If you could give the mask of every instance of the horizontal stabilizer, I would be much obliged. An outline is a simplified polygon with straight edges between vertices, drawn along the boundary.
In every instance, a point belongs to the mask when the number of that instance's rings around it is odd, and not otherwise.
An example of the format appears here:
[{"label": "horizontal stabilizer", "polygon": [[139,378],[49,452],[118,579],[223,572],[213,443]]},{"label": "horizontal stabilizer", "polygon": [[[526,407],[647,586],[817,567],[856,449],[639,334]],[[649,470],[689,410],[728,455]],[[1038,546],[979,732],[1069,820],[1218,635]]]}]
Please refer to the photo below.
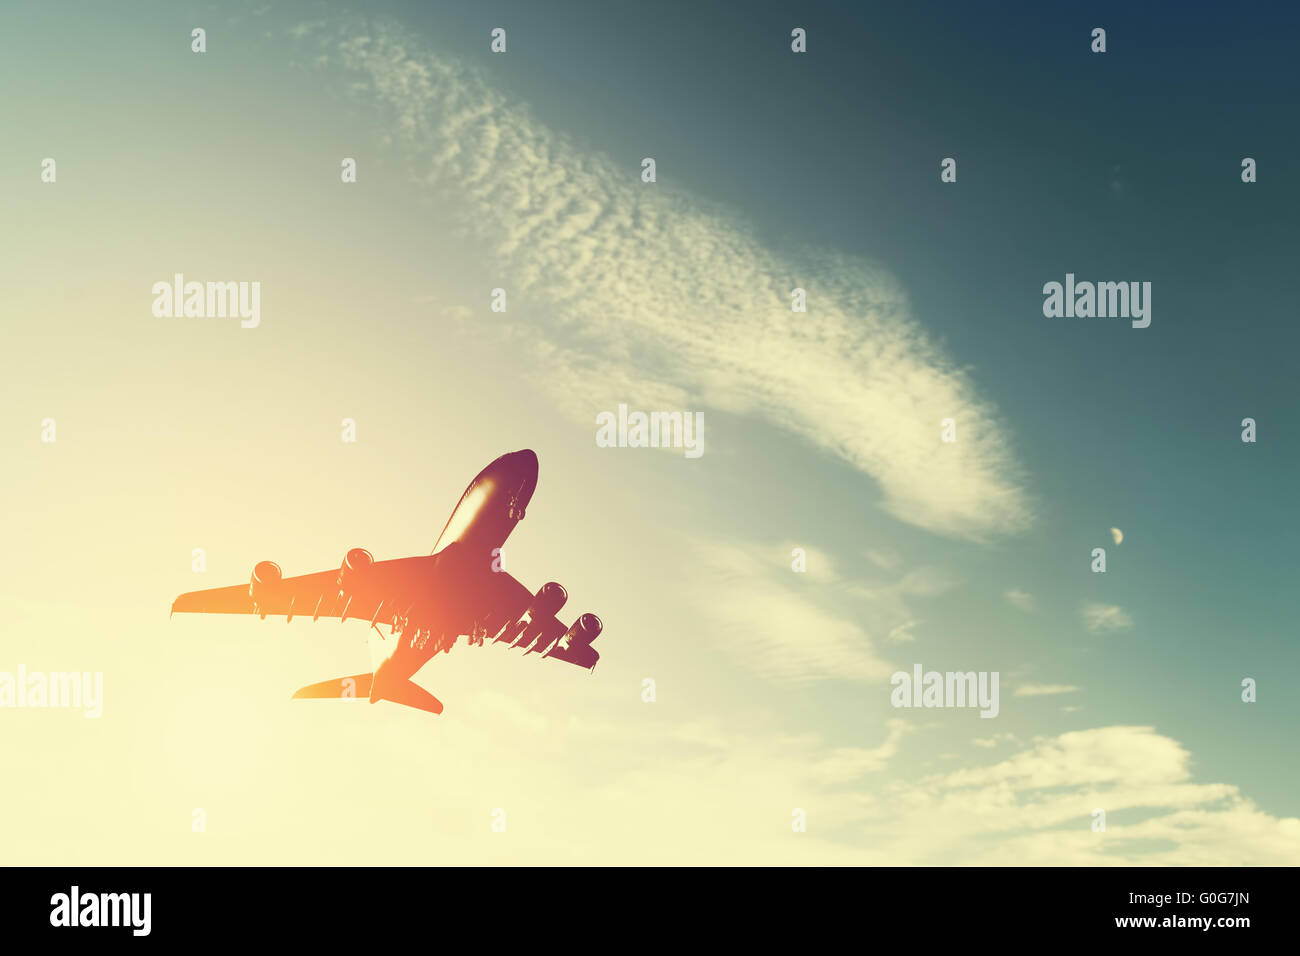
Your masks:
[{"label": "horizontal stabilizer", "polygon": [[441,714],[444,708],[442,703],[425,689],[409,680],[385,682],[375,696],[375,700],[386,700],[419,709],[434,714]]},{"label": "horizontal stabilizer", "polygon": [[369,699],[373,676],[370,672],[316,683],[299,689],[292,696],[296,699]]}]

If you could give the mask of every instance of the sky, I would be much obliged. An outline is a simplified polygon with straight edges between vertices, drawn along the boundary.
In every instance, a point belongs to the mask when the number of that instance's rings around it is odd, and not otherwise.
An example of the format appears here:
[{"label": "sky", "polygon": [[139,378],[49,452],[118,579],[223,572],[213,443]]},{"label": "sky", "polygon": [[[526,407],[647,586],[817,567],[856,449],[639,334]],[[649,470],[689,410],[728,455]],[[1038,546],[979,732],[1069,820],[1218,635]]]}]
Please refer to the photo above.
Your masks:
[{"label": "sky", "polygon": [[[584,3],[378,3],[6,4],[0,18],[3,129],[0,474],[0,671],[102,672],[102,711],[0,708],[0,741],[15,784],[0,788],[3,861],[60,864],[406,864],[1271,865],[1300,863],[1292,606],[1297,338],[1288,279],[1295,256],[1297,79],[1287,60],[1297,14],[1264,5],[1097,5],[1069,12],[1012,4],[996,15],[963,5],[683,4],[615,9]],[[495,456],[527,446],[540,457],[538,492],[506,548],[507,570],[533,588],[553,579],[606,623],[593,673],[492,648],[457,647],[418,676],[447,706],[439,717],[391,706],[289,699],[294,689],[366,662],[365,624],[166,616],[177,593],[239,583],[265,558],[294,574],[333,568],[356,545],[380,559],[427,553],[466,483]],[[1043,286],[1070,272],[1081,281],[1150,281],[1152,322],[1043,316]],[[192,279],[260,282],[260,321],[154,315],[152,286],[180,272]],[[618,408],[704,413],[703,452],[598,446],[595,420]],[[893,707],[892,674],[923,670],[1000,674],[999,710]],[[1090,52],[1092,28],[1106,29],[1107,52]]]}]

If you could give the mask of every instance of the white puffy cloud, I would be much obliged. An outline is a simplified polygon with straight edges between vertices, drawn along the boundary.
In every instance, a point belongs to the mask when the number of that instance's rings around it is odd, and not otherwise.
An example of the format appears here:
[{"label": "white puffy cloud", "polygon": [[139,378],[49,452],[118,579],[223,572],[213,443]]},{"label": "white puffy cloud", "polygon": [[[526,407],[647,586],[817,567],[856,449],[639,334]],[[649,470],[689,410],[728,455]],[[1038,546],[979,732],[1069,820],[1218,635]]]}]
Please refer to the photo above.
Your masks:
[{"label": "white puffy cloud", "polygon": [[[1192,782],[1189,766],[1191,756],[1180,744],[1149,727],[1109,726],[1046,738],[998,763],[936,775],[917,782],[893,784],[863,814],[869,835],[879,844],[879,862],[926,864],[1017,865],[1284,865],[1300,859],[1300,819],[1275,817],[1260,810],[1232,784]],[[1093,809],[1107,812],[1107,829],[1102,833],[1091,830]]]},{"label": "white puffy cloud", "polygon": [[[649,725],[571,725],[569,743],[550,735],[545,760],[556,763],[555,747],[577,747],[603,770],[580,807],[555,805],[546,831],[599,835],[600,848],[581,852],[581,859],[891,865],[1289,865],[1300,859],[1300,820],[1268,815],[1231,784],[1194,782],[1189,751],[1151,727],[1109,726],[1041,738],[1000,761],[917,778],[904,777],[897,766],[909,736],[921,733],[912,722],[892,717],[875,745],[833,745],[817,734],[771,736],[752,726],[695,725],[688,735]],[[794,807],[807,813],[809,832],[792,836],[790,822]],[[1093,809],[1107,812],[1106,831],[1092,831]],[[999,733],[978,745],[1017,742],[1012,734]],[[537,770],[536,783],[548,789],[555,773]],[[639,809],[629,813],[632,794]]]}]

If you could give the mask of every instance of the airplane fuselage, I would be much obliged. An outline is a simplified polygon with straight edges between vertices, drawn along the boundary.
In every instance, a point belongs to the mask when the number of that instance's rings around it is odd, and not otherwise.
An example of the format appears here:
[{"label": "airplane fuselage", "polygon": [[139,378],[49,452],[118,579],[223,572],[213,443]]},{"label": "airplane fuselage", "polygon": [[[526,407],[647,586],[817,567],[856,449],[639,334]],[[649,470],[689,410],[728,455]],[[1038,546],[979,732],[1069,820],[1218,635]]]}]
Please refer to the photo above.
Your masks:
[{"label": "airplane fuselage", "polygon": [[477,633],[485,624],[476,615],[485,603],[482,583],[485,576],[501,568],[500,549],[523,516],[537,485],[538,459],[531,449],[504,454],[488,465],[470,482],[432,549],[436,560],[427,594],[411,608],[401,638],[379,652],[389,656],[376,666],[371,696],[381,700],[390,682],[407,681],[437,653],[449,650],[459,635]]}]

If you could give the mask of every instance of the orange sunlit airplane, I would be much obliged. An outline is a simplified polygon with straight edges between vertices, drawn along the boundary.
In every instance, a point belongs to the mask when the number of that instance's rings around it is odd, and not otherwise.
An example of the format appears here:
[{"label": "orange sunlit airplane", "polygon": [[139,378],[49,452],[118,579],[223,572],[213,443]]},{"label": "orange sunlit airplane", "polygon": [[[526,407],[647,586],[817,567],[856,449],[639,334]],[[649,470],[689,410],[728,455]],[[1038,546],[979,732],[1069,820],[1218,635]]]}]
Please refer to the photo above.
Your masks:
[{"label": "orange sunlit airplane", "polygon": [[523,515],[536,487],[539,463],[533,450],[522,450],[496,458],[470,483],[441,533],[432,554],[378,562],[362,547],[348,550],[339,569],[283,579],[279,566],[267,560],[255,565],[249,584],[186,593],[176,598],[171,612],[231,613],[323,617],[368,620],[377,633],[379,622],[390,624],[390,640],[381,642],[373,655],[378,661],[372,672],[301,687],[294,698],[368,697],[371,703],[388,700],[437,714],[443,711],[443,703],[410,679],[435,654],[450,650],[460,635],[468,635],[468,643],[482,645],[487,638],[591,669],[600,657],[591,645],[604,627],[596,614],[581,614],[570,628],[555,618],[568,596],[559,583],[546,583],[535,595],[501,568],[500,548]]}]

